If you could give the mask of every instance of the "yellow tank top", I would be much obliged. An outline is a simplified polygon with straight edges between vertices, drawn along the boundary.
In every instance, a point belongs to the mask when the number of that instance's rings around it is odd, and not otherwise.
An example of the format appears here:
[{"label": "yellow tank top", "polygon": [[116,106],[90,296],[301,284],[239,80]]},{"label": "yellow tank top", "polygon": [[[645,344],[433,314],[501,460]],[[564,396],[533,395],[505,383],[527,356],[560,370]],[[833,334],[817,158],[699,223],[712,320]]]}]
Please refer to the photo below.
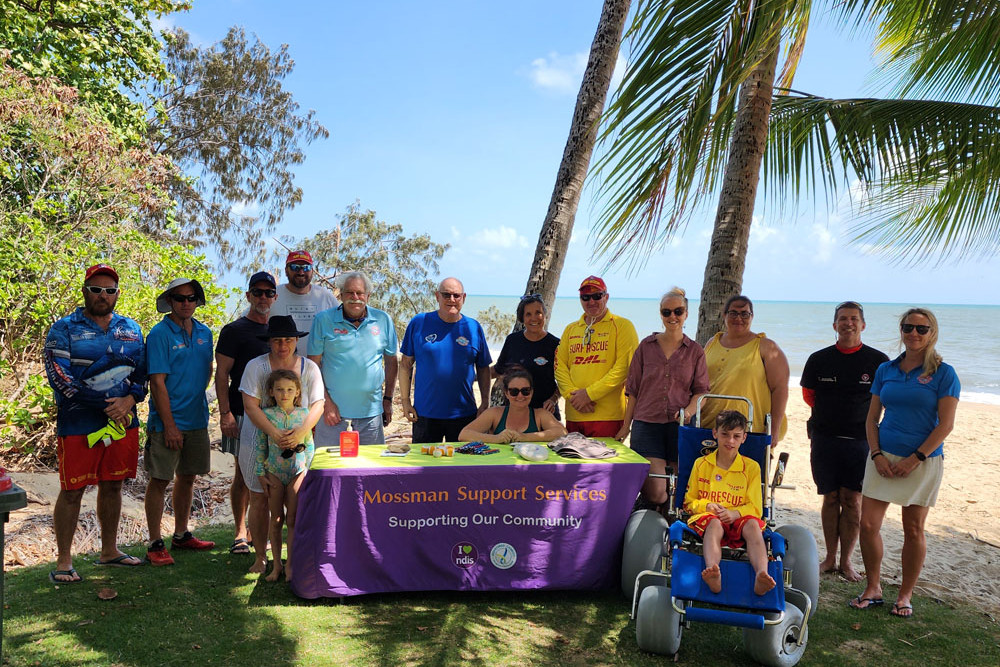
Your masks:
[{"label": "yellow tank top", "polygon": [[[710,393],[742,396],[748,398],[753,405],[753,432],[764,432],[765,416],[771,413],[771,397],[760,349],[760,341],[766,335],[758,332],[752,340],[737,348],[726,348],[719,341],[723,334],[719,333],[704,347],[710,382]],[[724,410],[738,410],[746,415],[746,404],[740,401],[726,401],[708,399],[703,402],[701,421],[703,427],[712,428],[717,415]],[[781,424],[779,437],[783,437],[787,429],[787,418]]]}]

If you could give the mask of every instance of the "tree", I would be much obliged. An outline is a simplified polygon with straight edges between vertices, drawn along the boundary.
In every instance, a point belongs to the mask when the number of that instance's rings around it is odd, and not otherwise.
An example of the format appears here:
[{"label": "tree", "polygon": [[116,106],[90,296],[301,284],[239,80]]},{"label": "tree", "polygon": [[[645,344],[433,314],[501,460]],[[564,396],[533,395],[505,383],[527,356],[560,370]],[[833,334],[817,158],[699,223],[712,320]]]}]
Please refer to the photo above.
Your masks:
[{"label": "tree", "polygon": [[251,43],[241,28],[233,27],[222,41],[207,49],[192,45],[188,34],[177,29],[166,42],[165,63],[173,78],[153,83],[154,112],[149,119],[149,135],[154,151],[171,158],[184,172],[171,182],[171,193],[177,201],[177,209],[150,222],[149,231],[158,233],[179,228],[188,243],[214,243],[222,265],[230,269],[238,260],[260,259],[263,253],[262,234],[277,227],[285,213],[301,201],[303,190],[294,184],[293,167],[306,159],[302,146],[330,134],[314,117],[314,112],[301,113],[297,102],[282,83],[294,66],[286,45],[274,52],[256,38]]},{"label": "tree", "polygon": [[605,0],[574,111],[569,134],[548,209],[543,223],[524,294],[539,293],[548,306],[550,315],[571,235],[576,213],[597,135],[598,124],[605,102],[617,59],[623,31],[631,0]]},{"label": "tree", "polygon": [[438,274],[438,262],[450,246],[436,243],[426,234],[405,236],[402,225],[377,220],[375,210],[362,210],[359,201],[349,207],[332,228],[300,241],[287,237],[282,240],[290,247],[307,249],[320,266],[333,268],[333,274],[326,277],[329,281],[338,273],[355,270],[364,271],[376,287],[370,297],[369,304],[385,311],[392,317],[398,334],[402,334],[414,314],[437,309],[433,295],[437,285],[433,278]]}]

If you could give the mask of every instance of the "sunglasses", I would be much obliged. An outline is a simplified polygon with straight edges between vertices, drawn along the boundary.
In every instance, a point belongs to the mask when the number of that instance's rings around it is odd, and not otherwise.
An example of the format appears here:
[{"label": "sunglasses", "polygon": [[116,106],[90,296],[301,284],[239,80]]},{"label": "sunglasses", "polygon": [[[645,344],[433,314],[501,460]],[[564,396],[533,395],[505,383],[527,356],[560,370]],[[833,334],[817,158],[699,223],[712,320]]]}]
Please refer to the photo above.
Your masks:
[{"label": "sunglasses", "polygon": [[542,300],[542,296],[539,294],[536,293],[532,294],[528,294],[520,297],[520,301],[525,302],[523,301],[527,301]]},{"label": "sunglasses", "polygon": [[110,287],[90,286],[88,285],[83,287],[90,292],[95,295],[105,293],[109,295],[114,295],[118,293],[119,289],[118,287]]},{"label": "sunglasses", "polygon": [[686,308],[682,307],[678,307],[673,309],[665,308],[660,309],[661,316],[668,317],[672,314],[678,317],[682,316],[686,312]]},{"label": "sunglasses", "polygon": [[751,319],[753,313],[750,311],[744,311],[730,310],[726,312],[727,317],[734,319],[738,319],[747,320]]},{"label": "sunglasses", "polygon": [[312,272],[313,268],[312,264],[298,264],[294,263],[287,265],[287,268],[293,272]]},{"label": "sunglasses", "polygon": [[180,303],[187,302],[192,303],[198,301],[198,296],[195,294],[184,295],[178,294],[171,294],[170,299],[175,302]]},{"label": "sunglasses", "polygon": [[305,444],[300,443],[294,448],[287,449],[283,449],[281,453],[282,458],[287,459],[293,457],[297,453],[303,452],[306,448]]},{"label": "sunglasses", "polygon": [[581,294],[580,297],[581,301],[588,302],[593,300],[598,301],[602,299],[606,293],[604,292],[596,292],[598,293],[586,294]]},{"label": "sunglasses", "polygon": [[276,289],[269,289],[255,288],[250,290],[251,296],[258,297],[265,296],[269,298],[272,298],[276,296]]},{"label": "sunglasses", "polygon": [[509,388],[506,390],[508,394],[515,397],[519,395],[528,396],[533,393],[533,388],[529,387],[524,387],[520,388]]},{"label": "sunglasses", "polygon": [[900,326],[902,332],[907,334],[911,333],[915,330],[920,335],[926,335],[930,331],[931,327],[927,325],[918,325],[905,323]]},{"label": "sunglasses", "polygon": [[439,290],[438,294],[445,300],[460,300],[464,296],[462,293],[440,292]]}]

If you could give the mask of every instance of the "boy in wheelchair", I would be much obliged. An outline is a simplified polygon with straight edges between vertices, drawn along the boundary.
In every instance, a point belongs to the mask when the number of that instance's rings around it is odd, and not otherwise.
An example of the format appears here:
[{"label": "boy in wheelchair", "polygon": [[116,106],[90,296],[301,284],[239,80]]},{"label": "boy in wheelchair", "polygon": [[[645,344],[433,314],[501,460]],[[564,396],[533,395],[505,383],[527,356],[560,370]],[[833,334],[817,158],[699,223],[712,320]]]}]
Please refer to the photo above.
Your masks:
[{"label": "boy in wheelchair", "polygon": [[754,593],[760,597],[775,587],[776,582],[767,572],[768,558],[762,532],[766,525],[762,519],[763,507],[761,488],[761,470],[757,462],[738,453],[747,436],[748,424],[746,417],[738,411],[730,410],[718,414],[712,433],[718,445],[716,450],[696,460],[688,482],[684,500],[684,510],[692,515],[688,521],[688,527],[703,537],[703,557],[706,565],[700,576],[714,594],[723,590],[720,567],[723,546],[735,548],[745,545],[748,559],[755,572]]}]

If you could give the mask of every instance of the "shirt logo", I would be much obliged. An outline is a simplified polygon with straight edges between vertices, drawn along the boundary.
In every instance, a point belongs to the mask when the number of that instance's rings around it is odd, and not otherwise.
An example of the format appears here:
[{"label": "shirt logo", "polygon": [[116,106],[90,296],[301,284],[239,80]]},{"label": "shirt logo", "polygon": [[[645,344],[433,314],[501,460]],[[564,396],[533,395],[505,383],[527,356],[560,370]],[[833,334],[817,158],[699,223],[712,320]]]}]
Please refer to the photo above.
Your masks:
[{"label": "shirt logo", "polygon": [[720,474],[716,474],[715,477],[715,481],[720,481],[722,480],[722,476]]},{"label": "shirt logo", "polygon": [[435,334],[431,334],[427,336],[423,339],[428,343],[432,343],[437,340],[437,335]]},{"label": "shirt logo", "polygon": [[533,360],[536,365],[542,366],[548,363],[547,359],[543,357],[537,357]]},{"label": "shirt logo", "polygon": [[862,383],[870,383],[871,381],[871,377],[869,374],[865,373],[861,376],[861,379]]},{"label": "shirt logo", "polygon": [[378,336],[381,332],[380,327],[377,325],[372,325],[370,328],[371,332],[373,336]]},{"label": "shirt logo", "polygon": [[468,346],[470,342],[466,337],[462,336],[461,336],[456,339],[457,344],[458,344],[464,347],[464,346]]},{"label": "shirt logo", "polygon": [[334,334],[342,335],[346,335],[350,332],[345,328],[334,328],[333,331]]},{"label": "shirt logo", "polygon": [[206,343],[206,342],[202,337],[201,339],[200,337],[196,339],[196,343],[199,345],[202,345]]},{"label": "shirt logo", "polygon": [[931,382],[932,380],[932,376],[922,376],[918,377],[918,382],[922,384],[927,384]]}]

